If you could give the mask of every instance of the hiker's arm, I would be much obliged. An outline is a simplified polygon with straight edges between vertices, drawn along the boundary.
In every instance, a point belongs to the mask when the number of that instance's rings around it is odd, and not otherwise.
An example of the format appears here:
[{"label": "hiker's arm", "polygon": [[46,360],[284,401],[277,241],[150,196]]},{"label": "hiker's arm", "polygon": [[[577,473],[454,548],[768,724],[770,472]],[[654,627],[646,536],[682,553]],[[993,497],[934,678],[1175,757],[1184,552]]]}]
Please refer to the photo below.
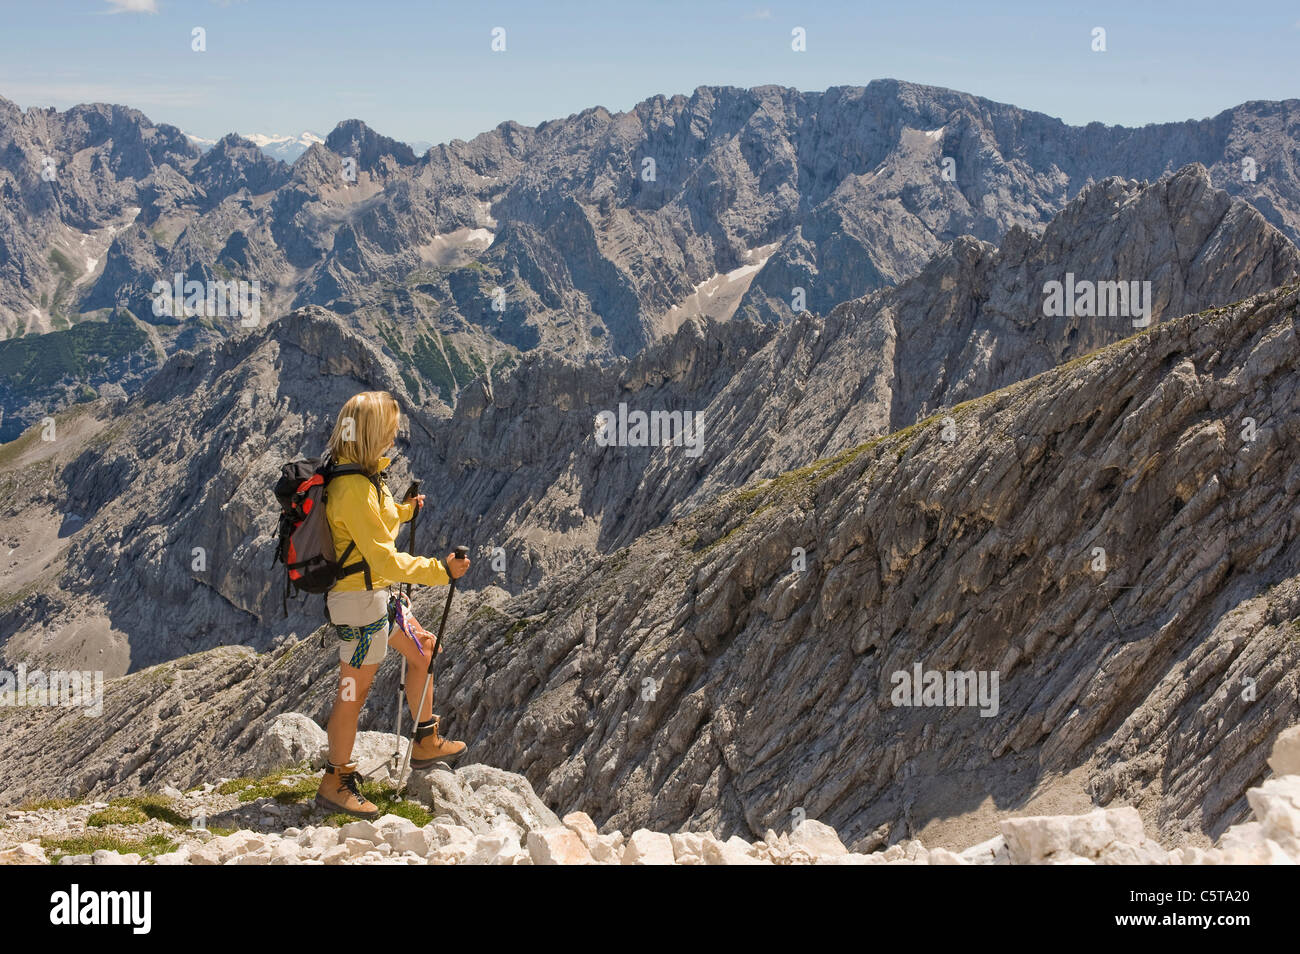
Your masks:
[{"label": "hiker's arm", "polygon": [[422,506],[424,502],[424,495],[421,494],[396,505],[399,515],[400,522],[408,522],[412,520],[417,510],[417,505]]},{"label": "hiker's arm", "polygon": [[348,490],[343,521],[359,552],[369,565],[373,577],[398,582],[405,582],[436,586],[446,584],[451,580],[443,564],[435,558],[414,556],[397,550],[381,518],[377,496],[367,482],[363,492],[355,488],[359,481]]}]

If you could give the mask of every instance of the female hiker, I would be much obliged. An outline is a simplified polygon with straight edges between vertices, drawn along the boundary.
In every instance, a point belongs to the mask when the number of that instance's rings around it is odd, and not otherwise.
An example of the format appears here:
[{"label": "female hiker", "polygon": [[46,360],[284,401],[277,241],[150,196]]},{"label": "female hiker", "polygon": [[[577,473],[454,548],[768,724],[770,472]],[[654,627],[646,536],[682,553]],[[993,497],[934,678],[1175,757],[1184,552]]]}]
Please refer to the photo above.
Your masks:
[{"label": "female hiker", "polygon": [[[333,538],[336,559],[343,561],[351,543],[365,565],[361,570],[342,577],[327,594],[327,609],[339,639],[340,683],[327,729],[329,748],[328,764],[315,801],[319,806],[365,818],[378,816],[378,808],[360,793],[356,766],[351,760],[360,711],[389,645],[406,655],[412,672],[425,672],[435,641],[431,634],[421,636],[424,658],[401,628],[390,628],[389,599],[397,596],[397,584],[405,582],[437,586],[464,575],[471,561],[448,554],[446,567],[436,559],[398,552],[395,543],[400,524],[412,519],[424,496],[397,504],[382,478],[398,433],[400,409],[391,393],[370,391],[354,395],[342,408],[328,444],[329,457],[337,465],[358,465],[364,472],[338,475],[329,481],[325,512]],[[440,761],[451,763],[466,751],[464,742],[441,739],[432,710],[432,692],[425,697],[423,711],[416,713],[424,681],[413,678],[406,687],[408,703],[417,726],[411,758],[412,769],[425,769]],[[346,567],[355,565],[356,559],[347,557]]]}]

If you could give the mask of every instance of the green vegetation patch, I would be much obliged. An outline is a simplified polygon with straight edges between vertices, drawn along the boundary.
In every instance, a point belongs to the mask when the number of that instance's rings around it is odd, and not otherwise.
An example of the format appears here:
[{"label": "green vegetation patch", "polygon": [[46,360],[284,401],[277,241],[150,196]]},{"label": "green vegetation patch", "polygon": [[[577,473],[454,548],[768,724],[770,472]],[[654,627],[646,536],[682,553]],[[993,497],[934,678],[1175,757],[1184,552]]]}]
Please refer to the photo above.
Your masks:
[{"label": "green vegetation patch", "polygon": [[135,853],[145,858],[175,850],[177,843],[163,835],[157,834],[138,840],[117,837],[104,833],[88,833],[84,835],[66,838],[41,838],[41,844],[53,864],[57,864],[60,858],[67,855],[87,855],[99,850],[115,851],[122,854]]},{"label": "green vegetation patch", "polygon": [[508,615],[500,611],[489,605],[483,605],[474,610],[467,619],[467,622],[472,622],[480,620],[485,621],[502,621],[510,619]]},{"label": "green vegetation patch", "polygon": [[507,630],[505,636],[505,645],[509,646],[513,644],[515,637],[527,630],[530,625],[533,621],[526,618],[515,620]]},{"label": "green vegetation patch", "polygon": [[493,627],[505,627],[504,637],[506,646],[512,645],[516,638],[521,635],[526,639],[543,626],[548,618],[546,614],[530,617],[513,617],[490,606],[480,606],[468,617],[467,622],[483,622]]},{"label": "green vegetation patch", "polygon": [[55,810],[72,807],[82,803],[78,799],[68,798],[49,798],[47,799],[36,799],[27,801],[21,804],[18,810],[24,811]]},{"label": "green vegetation patch", "polygon": [[441,335],[437,339],[426,335],[419,335],[411,352],[412,363],[418,372],[445,397],[449,397],[456,386],[456,375],[451,363],[443,352]]},{"label": "green vegetation patch", "polygon": [[143,824],[148,820],[146,815],[138,808],[122,806],[116,806],[91,814],[87,820],[87,827],[103,827],[111,825],[132,825]]},{"label": "green vegetation patch", "polygon": [[189,827],[190,819],[174,809],[172,801],[165,796],[153,793],[115,799],[110,802],[110,810],[119,810],[125,812],[134,812],[148,819],[159,820],[179,827]]},{"label": "green vegetation patch", "polygon": [[108,322],[88,321],[63,330],[0,341],[0,376],[13,390],[50,385],[67,376],[79,378],[102,372],[112,363],[148,345],[148,335],[129,319]]},{"label": "green vegetation patch", "polygon": [[48,258],[49,262],[62,277],[70,281],[74,281],[82,275],[82,271],[63,253],[57,249],[51,249]]},{"label": "green vegetation patch", "polygon": [[[899,460],[921,429],[935,419],[936,415],[893,433],[877,437],[827,458],[823,458],[803,467],[785,472],[773,478],[766,478],[734,492],[732,502],[747,508],[747,512],[732,529],[697,551],[706,554],[720,546],[766,511],[796,493],[813,490],[865,453],[891,440],[900,439],[902,448],[897,455]],[[681,539],[682,546],[693,549],[699,546],[699,538],[697,534]]]},{"label": "green vegetation patch", "polygon": [[[264,798],[272,798],[282,804],[295,804],[315,795],[319,785],[319,779],[304,765],[283,768],[260,779],[242,777],[225,783],[216,789],[219,794],[228,795],[236,794],[241,802],[249,802]],[[305,778],[292,777],[306,774]]]},{"label": "green vegetation patch", "polygon": [[[448,344],[444,341],[447,355],[447,359],[450,363],[453,377],[457,384],[462,386],[474,380],[479,373],[465,359],[455,346]],[[475,352],[470,350],[471,359],[475,360],[481,369],[482,363]]]}]

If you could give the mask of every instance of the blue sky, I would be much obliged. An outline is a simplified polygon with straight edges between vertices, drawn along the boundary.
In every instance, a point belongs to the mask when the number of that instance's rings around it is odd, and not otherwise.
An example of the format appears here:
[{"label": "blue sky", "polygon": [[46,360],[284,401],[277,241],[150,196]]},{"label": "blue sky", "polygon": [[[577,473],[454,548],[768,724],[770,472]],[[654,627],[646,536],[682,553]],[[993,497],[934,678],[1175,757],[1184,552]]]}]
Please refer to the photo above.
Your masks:
[{"label": "blue sky", "polygon": [[[653,94],[687,93],[705,83],[750,86],[773,83],[811,91],[890,77],[955,88],[1081,123],[1092,121],[1130,125],[1207,117],[1246,100],[1300,98],[1300,4],[1275,2],[949,3],[930,0],[849,3],[677,2],[390,2],[386,0],[45,0],[0,0],[0,94],[24,106],[66,106],[89,101],[121,102],[208,139],[231,131],[290,134],[309,129],[325,134],[341,119],[358,118],[395,139],[437,142],[470,137],[508,119],[531,125],[597,105],[620,111]],[[1093,27],[1106,29],[1107,52],[1091,51]],[[191,50],[192,28],[206,30],[206,53]],[[805,28],[807,51],[791,50],[791,30]],[[491,51],[493,27],[505,28],[505,52]]]}]

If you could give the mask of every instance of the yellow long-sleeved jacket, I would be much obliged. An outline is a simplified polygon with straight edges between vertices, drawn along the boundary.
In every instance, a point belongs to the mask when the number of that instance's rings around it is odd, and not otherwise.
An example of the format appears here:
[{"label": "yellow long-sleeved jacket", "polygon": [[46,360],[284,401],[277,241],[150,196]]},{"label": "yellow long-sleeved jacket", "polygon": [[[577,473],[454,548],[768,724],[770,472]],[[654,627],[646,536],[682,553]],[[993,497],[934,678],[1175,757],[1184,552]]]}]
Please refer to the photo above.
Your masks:
[{"label": "yellow long-sleeved jacket", "polygon": [[[378,483],[385,490],[382,501],[374,484],[364,474],[345,474],[332,479],[328,485],[326,515],[333,538],[336,559],[341,559],[350,542],[355,542],[355,548],[346,560],[349,567],[360,557],[365,559],[370,569],[372,588],[379,589],[403,582],[443,586],[451,581],[443,564],[435,558],[416,556],[397,551],[395,542],[401,523],[411,520],[416,509],[413,502],[397,503],[381,479]],[[333,593],[365,590],[365,574],[357,572],[344,577],[332,588]],[[380,457],[378,470],[381,475],[390,463],[390,458]],[[340,460],[339,464],[353,463]]]}]

